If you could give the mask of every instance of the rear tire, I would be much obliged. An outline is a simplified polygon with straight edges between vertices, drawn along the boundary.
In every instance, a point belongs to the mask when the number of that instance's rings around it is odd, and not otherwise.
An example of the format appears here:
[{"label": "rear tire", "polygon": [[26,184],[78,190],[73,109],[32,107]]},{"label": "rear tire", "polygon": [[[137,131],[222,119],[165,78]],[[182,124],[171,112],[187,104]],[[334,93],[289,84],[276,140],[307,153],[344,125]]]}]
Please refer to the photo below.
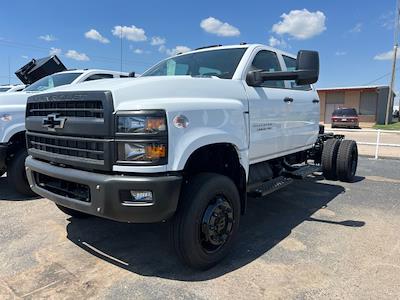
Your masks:
[{"label": "rear tire", "polygon": [[90,217],[91,216],[87,214],[82,212],[65,207],[58,204],[55,205],[64,213],[72,217],[81,219]]},{"label": "rear tire", "polygon": [[358,162],[358,150],[356,142],[352,140],[343,140],[340,145],[338,152],[337,161],[337,176],[340,181],[349,182],[353,182],[357,168]]},{"label": "rear tire", "polygon": [[341,142],[337,139],[333,138],[332,139],[328,139],[324,144],[321,158],[321,162],[323,174],[326,179],[331,180],[336,180],[337,178],[337,174],[336,169],[338,150]]},{"label": "rear tire", "polygon": [[8,181],[12,188],[14,188],[17,192],[26,196],[32,197],[36,195],[31,189],[27,179],[25,168],[25,161],[28,154],[25,148],[16,153],[7,167],[7,175]]},{"label": "rear tire", "polygon": [[190,267],[197,269],[205,270],[211,268],[226,256],[231,249],[239,228],[240,214],[240,199],[238,189],[232,180],[228,177],[213,173],[201,173],[190,179],[188,184],[183,189],[178,210],[173,220],[172,227],[172,238],[176,252],[182,261]]}]

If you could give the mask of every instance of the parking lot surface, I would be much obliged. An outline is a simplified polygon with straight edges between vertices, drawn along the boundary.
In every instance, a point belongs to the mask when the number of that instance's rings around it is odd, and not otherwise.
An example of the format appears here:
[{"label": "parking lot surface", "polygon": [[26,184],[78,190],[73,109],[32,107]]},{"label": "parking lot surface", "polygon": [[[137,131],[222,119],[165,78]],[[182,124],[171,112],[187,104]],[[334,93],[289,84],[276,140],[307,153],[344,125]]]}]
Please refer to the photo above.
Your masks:
[{"label": "parking lot surface", "polygon": [[365,158],[361,159],[356,182],[350,184],[323,180],[317,176],[298,182],[262,199],[250,199],[247,214],[241,219],[241,229],[237,243],[231,255],[218,266],[206,272],[193,271],[181,265],[170,246],[168,224],[153,224],[147,225],[125,224],[94,218],[81,220],[68,217],[58,210],[53,203],[45,199],[24,199],[10,191],[3,176],[0,181],[0,299],[31,298],[71,298],[194,299],[261,299],[307,299],[336,298],[357,299],[400,299],[400,160],[382,160],[374,161]]}]

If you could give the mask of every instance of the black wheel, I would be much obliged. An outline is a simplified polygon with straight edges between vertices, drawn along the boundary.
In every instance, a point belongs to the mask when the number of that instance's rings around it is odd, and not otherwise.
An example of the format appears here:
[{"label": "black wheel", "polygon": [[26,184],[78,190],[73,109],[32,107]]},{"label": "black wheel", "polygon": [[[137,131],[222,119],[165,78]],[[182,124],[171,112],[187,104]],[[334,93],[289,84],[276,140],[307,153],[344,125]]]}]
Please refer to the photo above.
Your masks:
[{"label": "black wheel", "polygon": [[352,182],[356,173],[358,162],[358,150],[356,142],[352,140],[343,140],[340,145],[338,152],[337,159],[337,175],[338,179],[345,182]]},{"label": "black wheel", "polygon": [[0,169],[0,177],[1,177],[5,174],[6,170],[7,169]]},{"label": "black wheel", "polygon": [[27,153],[26,149],[22,149],[16,153],[7,167],[7,175],[8,181],[12,188],[13,188],[19,193],[28,196],[37,196],[31,189],[26,176],[25,165],[25,161],[28,154]]},{"label": "black wheel", "polygon": [[178,210],[174,218],[172,226],[172,236],[175,249],[178,255],[184,263],[193,268],[205,270],[210,268],[215,265],[226,256],[231,249],[238,230],[240,218],[240,199],[238,190],[233,181],[227,177],[212,173],[202,173],[193,177],[183,189]]},{"label": "black wheel", "polygon": [[336,180],[337,178],[336,168],[338,151],[340,144],[340,140],[333,138],[332,139],[328,139],[324,144],[321,158],[321,162],[323,174],[326,179],[331,180]]},{"label": "black wheel", "polygon": [[65,207],[58,204],[55,205],[64,213],[72,217],[77,218],[81,218],[79,219],[86,218],[90,217],[91,216],[87,214],[82,212]]}]

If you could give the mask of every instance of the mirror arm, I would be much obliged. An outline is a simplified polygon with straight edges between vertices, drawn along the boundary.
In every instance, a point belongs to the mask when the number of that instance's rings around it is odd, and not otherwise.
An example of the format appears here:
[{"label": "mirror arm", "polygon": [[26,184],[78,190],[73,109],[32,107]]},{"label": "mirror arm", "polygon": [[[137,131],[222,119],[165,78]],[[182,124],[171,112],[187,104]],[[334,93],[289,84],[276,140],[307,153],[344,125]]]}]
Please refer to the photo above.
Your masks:
[{"label": "mirror arm", "polygon": [[296,80],[300,71],[291,71],[287,72],[283,71],[279,72],[269,72],[264,71],[260,73],[263,79],[264,80]]}]

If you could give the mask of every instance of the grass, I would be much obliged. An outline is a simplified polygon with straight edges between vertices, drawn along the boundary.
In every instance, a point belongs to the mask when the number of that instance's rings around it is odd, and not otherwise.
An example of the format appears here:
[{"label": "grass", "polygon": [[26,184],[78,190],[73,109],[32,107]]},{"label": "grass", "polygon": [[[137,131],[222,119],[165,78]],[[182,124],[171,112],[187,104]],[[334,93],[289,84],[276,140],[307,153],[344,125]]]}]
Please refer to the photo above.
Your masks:
[{"label": "grass", "polygon": [[386,125],[374,125],[373,128],[375,129],[392,130],[399,130],[400,132],[400,122],[396,122]]}]

